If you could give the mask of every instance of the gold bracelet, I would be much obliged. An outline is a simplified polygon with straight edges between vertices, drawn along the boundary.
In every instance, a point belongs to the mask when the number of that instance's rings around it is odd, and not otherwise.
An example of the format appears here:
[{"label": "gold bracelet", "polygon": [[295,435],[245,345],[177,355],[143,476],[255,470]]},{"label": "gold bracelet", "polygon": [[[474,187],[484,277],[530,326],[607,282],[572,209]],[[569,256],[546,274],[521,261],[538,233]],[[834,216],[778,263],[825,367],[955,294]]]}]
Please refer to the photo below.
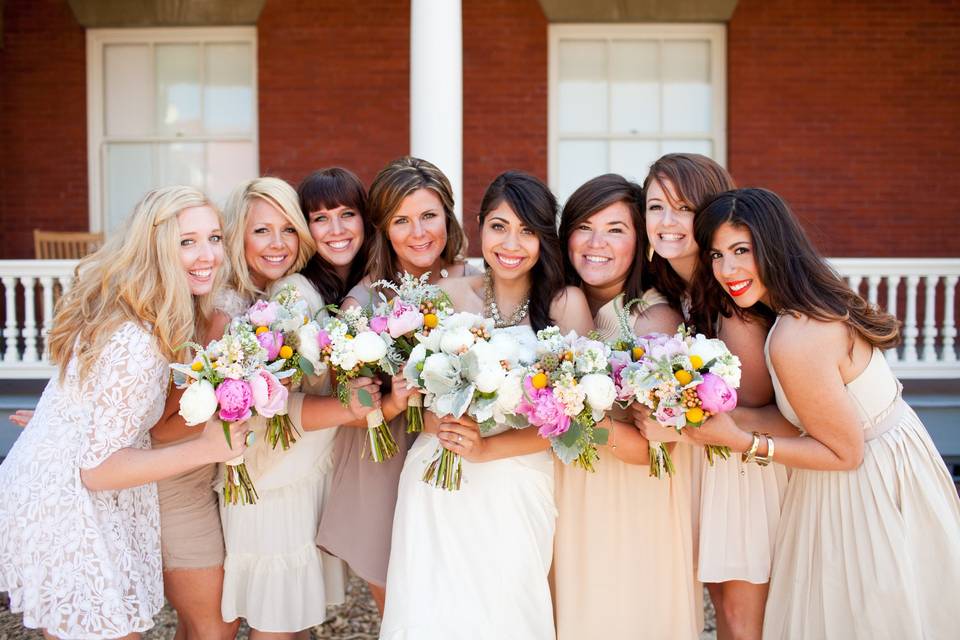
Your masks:
[{"label": "gold bracelet", "polygon": [[763,434],[766,439],[768,452],[766,456],[755,456],[755,462],[761,466],[766,466],[773,462],[773,459],[775,447],[773,438],[768,434]]},{"label": "gold bracelet", "polygon": [[754,461],[760,442],[760,435],[757,431],[752,433],[753,439],[750,448],[741,454],[741,459],[743,463],[749,463]]}]

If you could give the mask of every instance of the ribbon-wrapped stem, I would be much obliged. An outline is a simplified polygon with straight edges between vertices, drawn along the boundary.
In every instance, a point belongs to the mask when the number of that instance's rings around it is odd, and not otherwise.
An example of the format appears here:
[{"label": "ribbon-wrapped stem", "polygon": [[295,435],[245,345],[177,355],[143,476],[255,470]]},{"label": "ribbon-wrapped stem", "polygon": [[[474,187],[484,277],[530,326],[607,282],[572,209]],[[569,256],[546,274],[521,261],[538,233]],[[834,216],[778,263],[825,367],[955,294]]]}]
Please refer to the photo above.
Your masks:
[{"label": "ribbon-wrapped stem", "polygon": [[652,477],[661,478],[665,472],[669,476],[674,476],[675,468],[670,455],[664,444],[660,442],[651,442],[649,444],[649,475]]},{"label": "ribbon-wrapped stem", "polygon": [[376,462],[382,462],[391,458],[398,453],[399,449],[386,423],[382,410],[378,407],[372,411],[366,416],[370,454],[370,459]]},{"label": "ribbon-wrapped stem", "polygon": [[409,396],[406,412],[407,428],[407,433],[418,433],[423,431],[423,422],[422,397],[418,392]]}]

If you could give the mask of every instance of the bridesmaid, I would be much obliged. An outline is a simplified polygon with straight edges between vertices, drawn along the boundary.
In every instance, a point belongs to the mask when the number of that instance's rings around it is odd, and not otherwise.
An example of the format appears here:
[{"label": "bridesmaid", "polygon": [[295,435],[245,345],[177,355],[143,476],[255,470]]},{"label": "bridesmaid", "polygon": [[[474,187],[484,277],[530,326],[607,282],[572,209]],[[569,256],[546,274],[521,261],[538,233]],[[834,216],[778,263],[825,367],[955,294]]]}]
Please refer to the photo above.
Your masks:
[{"label": "bridesmaid", "polygon": [[753,463],[768,464],[773,458],[794,469],[778,533],[763,638],[947,638],[956,636],[956,598],[960,590],[960,501],[950,475],[920,419],[901,397],[901,387],[882,354],[899,343],[899,322],[849,289],[813,247],[792,212],[776,194],[760,189],[742,189],[721,194],[698,213],[695,235],[716,280],[704,284],[727,292],[726,305],[739,313],[754,312],[760,304],[778,314],[765,348],[780,413],[805,437],[778,437],[736,429],[769,430],[772,412],[736,409],[732,418],[718,415],[705,423],[715,441],[726,443]]},{"label": "bridesmaid", "polygon": [[[608,444],[602,451],[594,474],[563,464],[555,465],[555,495],[559,512],[554,553],[554,600],[558,640],[576,640],[589,637],[622,638],[638,635],[654,638],[697,638],[700,627],[700,596],[694,586],[690,493],[690,446],[679,446],[672,453],[677,472],[673,477],[655,478],[649,475],[649,445],[626,414],[615,414]],[[642,195],[640,186],[612,173],[589,180],[572,194],[563,209],[560,225],[560,241],[567,250],[564,263],[568,282],[583,289],[599,333],[605,341],[619,336],[618,310],[623,310],[619,296],[643,301],[630,311],[631,327],[636,336],[654,332],[673,333],[683,319],[651,285],[645,271],[647,250],[641,211]]]},{"label": "bridesmaid", "polygon": [[[454,213],[452,189],[446,176],[433,164],[417,158],[405,157],[392,162],[377,175],[370,187],[368,217],[373,227],[372,242],[366,263],[367,274],[360,283],[350,289],[342,307],[369,306],[376,298],[369,285],[378,280],[396,280],[398,272],[407,272],[419,277],[429,271],[429,281],[435,283],[448,276],[462,276],[469,271],[462,257],[467,245],[466,237]],[[381,612],[383,611],[391,535],[398,480],[407,450],[413,438],[406,433],[405,409],[409,392],[401,382],[384,404],[383,411],[401,452],[380,464],[372,461],[365,454],[367,437],[364,429],[340,429],[334,447],[331,492],[324,508],[316,542],[323,549],[347,562],[356,574],[365,580]]]},{"label": "bridesmaid", "polygon": [[178,358],[177,347],[185,341],[199,339],[223,258],[220,215],[204,195],[191,187],[168,187],[148,192],[119,232],[78,267],[73,285],[60,301],[47,344],[58,373],[47,385],[31,420],[0,468],[0,591],[9,591],[11,610],[24,613],[23,626],[43,629],[47,638],[139,638],[163,605],[160,514],[155,481],[233,457],[243,450],[247,426],[238,422],[230,427],[234,449],[228,448],[218,419],[210,422],[195,438],[158,450],[151,449],[149,430],[161,417],[170,377],[169,364]]},{"label": "bridesmaid", "polygon": [[[743,464],[736,455],[709,465],[699,447],[693,451],[694,540],[699,581],[705,582],[717,612],[718,638],[760,638],[772,551],[787,481],[786,469],[780,465],[760,466]],[[694,233],[695,209],[717,194],[734,186],[730,175],[711,159],[697,154],[667,154],[653,164],[644,183],[646,231],[653,250],[651,265],[658,290],[683,310],[685,318],[701,332],[720,337],[741,360],[743,376],[739,394],[740,405],[760,407],[773,403],[773,390],[763,359],[763,344],[769,325],[761,318],[721,317],[715,307],[691,303],[691,296],[698,292],[691,286],[700,263]],[[676,439],[676,433],[648,419],[645,412],[637,415],[642,432],[653,441]]]},{"label": "bridesmaid", "polygon": [[[385,639],[498,638],[551,639],[555,637],[547,575],[551,562],[556,512],[553,497],[553,462],[547,441],[539,437],[535,429],[496,428],[495,435],[481,437],[476,423],[467,418],[454,421],[440,423],[438,435],[426,431],[419,436],[406,459],[400,480],[387,589],[388,599],[380,636]],[[536,343],[534,331],[556,323],[563,330],[586,334],[592,327],[589,309],[580,289],[564,286],[562,249],[555,230],[556,200],[546,187],[534,177],[513,170],[497,177],[484,194],[480,215],[482,252],[487,273],[441,283],[457,310],[492,316],[499,330],[512,336],[528,362],[533,360]],[[446,492],[421,480],[439,440],[444,447],[463,456],[463,486],[458,492]]]}]

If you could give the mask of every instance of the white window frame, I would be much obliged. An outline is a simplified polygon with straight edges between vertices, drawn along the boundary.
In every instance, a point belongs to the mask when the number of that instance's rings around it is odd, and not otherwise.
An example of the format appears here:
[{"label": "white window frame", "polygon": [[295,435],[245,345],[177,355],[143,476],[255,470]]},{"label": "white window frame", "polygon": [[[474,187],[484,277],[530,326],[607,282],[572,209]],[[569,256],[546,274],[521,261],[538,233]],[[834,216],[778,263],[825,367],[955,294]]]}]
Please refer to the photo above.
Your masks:
[{"label": "white window frame", "polygon": [[[89,213],[89,228],[93,233],[105,229],[106,183],[104,173],[106,158],[106,144],[115,140],[134,143],[235,141],[252,142],[256,151],[255,158],[259,173],[259,142],[257,44],[257,27],[169,27],[171,28],[88,29],[86,33],[87,89],[87,126]],[[250,45],[252,58],[252,105],[253,123],[250,135],[206,135],[122,137],[110,139],[105,135],[104,64],[104,46],[119,44],[148,44],[170,44],[242,43]]]},{"label": "white window frame", "polygon": [[[558,152],[560,137],[558,121],[559,113],[559,56],[561,40],[601,40],[608,41],[641,39],[663,41],[696,39],[709,41],[712,87],[712,135],[652,134],[607,133],[603,134],[563,135],[564,139],[616,140],[681,139],[687,138],[700,140],[708,138],[713,142],[714,158],[722,167],[727,165],[727,113],[726,42],[726,28],[725,24],[707,23],[675,24],[643,23],[639,24],[550,24],[548,35],[548,181],[551,188],[557,191],[559,166]],[[608,95],[608,123],[613,102]],[[608,144],[608,155],[612,146]]]}]

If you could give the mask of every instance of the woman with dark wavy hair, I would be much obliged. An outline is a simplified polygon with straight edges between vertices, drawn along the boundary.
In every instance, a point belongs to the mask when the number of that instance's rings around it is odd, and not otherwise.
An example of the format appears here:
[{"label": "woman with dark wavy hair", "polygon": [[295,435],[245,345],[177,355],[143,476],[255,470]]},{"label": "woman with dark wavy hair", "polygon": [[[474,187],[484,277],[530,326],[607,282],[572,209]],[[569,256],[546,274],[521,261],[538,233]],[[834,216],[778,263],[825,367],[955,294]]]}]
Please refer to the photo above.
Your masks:
[{"label": "woman with dark wavy hair", "polygon": [[[388,599],[380,635],[382,639],[463,637],[520,638],[535,640],[555,639],[548,575],[552,556],[556,509],[553,497],[553,459],[548,442],[533,429],[514,429],[501,424],[482,436],[476,423],[468,418],[432,420],[425,414],[425,429],[411,448],[400,478],[388,578]],[[506,334],[516,360],[531,363],[536,345],[535,331],[556,323],[563,331],[589,332],[592,328],[589,309],[580,289],[564,286],[562,249],[555,229],[557,202],[544,184],[528,174],[512,171],[499,175],[485,192],[480,211],[481,242],[486,274],[441,282],[456,310],[482,314],[495,320],[494,336]],[[443,447],[463,456],[463,487],[453,495],[421,480],[439,440]]]},{"label": "woman with dark wavy hair", "polygon": [[[724,291],[737,311],[753,312],[760,303],[778,314],[764,350],[776,393],[777,411],[740,409],[707,419],[702,437],[728,445],[749,463],[767,464],[774,460],[793,468],[777,540],[763,631],[763,638],[944,638],[956,635],[955,611],[944,605],[960,591],[960,501],[950,475],[921,421],[901,396],[902,386],[889,368],[883,353],[899,343],[899,321],[852,291],[815,250],[784,200],[764,189],[742,189],[721,194],[699,211],[695,234],[714,278],[702,284]],[[783,438],[795,429],[803,436]]]}]

